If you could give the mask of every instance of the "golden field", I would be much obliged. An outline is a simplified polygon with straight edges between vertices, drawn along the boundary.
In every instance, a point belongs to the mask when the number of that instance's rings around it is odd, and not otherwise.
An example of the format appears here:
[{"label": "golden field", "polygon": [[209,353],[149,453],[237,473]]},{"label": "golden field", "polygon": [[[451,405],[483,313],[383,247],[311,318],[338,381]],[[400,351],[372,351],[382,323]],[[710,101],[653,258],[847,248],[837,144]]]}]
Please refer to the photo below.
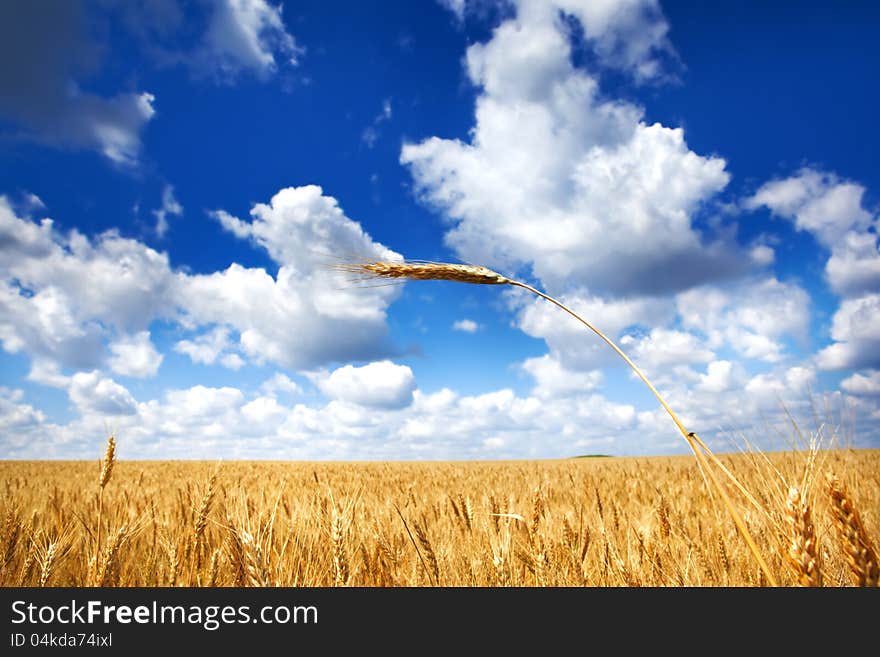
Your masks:
[{"label": "golden field", "polygon": [[[512,586],[762,586],[770,584],[723,506],[712,496],[693,457],[593,458],[542,461],[421,463],[169,462],[114,461],[109,462],[0,462],[0,583],[4,586]],[[877,583],[877,543],[880,527],[880,449],[726,455],[720,457],[754,500],[726,485],[771,573],[781,585],[847,586]],[[834,495],[825,476],[830,470],[839,478]]]}]

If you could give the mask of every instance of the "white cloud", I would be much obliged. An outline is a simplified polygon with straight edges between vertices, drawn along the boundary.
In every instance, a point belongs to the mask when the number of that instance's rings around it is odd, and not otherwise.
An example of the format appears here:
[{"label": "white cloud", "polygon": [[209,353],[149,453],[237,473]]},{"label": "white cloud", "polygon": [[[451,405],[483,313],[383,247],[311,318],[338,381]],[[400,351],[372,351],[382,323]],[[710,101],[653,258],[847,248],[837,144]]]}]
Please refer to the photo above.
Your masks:
[{"label": "white cloud", "polygon": [[[251,209],[251,221],[243,221],[221,210],[211,213],[223,227],[242,239],[249,238],[266,250],[275,262],[295,269],[303,275],[317,278],[329,278],[327,266],[337,254],[361,257],[374,257],[380,259],[399,260],[400,256],[372,240],[359,224],[348,218],[333,197],[325,196],[321,187],[314,185],[282,189],[274,195],[268,204],[258,203]],[[358,294],[345,297],[353,300],[364,295]],[[332,285],[336,286],[337,280],[331,280]]]},{"label": "white cloud", "polygon": [[31,367],[27,376],[27,380],[47,386],[58,388],[65,388],[69,385],[70,379],[62,373],[59,364],[53,360],[42,358],[34,358],[31,363]]},{"label": "white cloud", "polygon": [[152,377],[156,375],[164,357],[156,349],[150,339],[150,331],[142,331],[135,334],[122,337],[109,345],[112,357],[108,360],[108,364],[113,372],[120,375],[141,378]]},{"label": "white cloud", "polygon": [[10,436],[17,432],[30,428],[37,428],[46,421],[46,414],[28,404],[22,403],[24,395],[23,391],[19,389],[10,389],[0,385],[0,433]]},{"label": "white cloud", "polygon": [[699,390],[709,393],[720,393],[731,389],[734,385],[738,385],[744,381],[745,373],[741,365],[727,360],[720,360],[709,363],[705,374],[700,374],[700,380],[697,386]]},{"label": "white cloud", "polygon": [[846,299],[841,303],[832,320],[831,337],[835,342],[818,353],[816,359],[820,368],[825,370],[871,368],[880,366],[880,294],[868,294],[854,299]]},{"label": "white cloud", "polygon": [[[544,300],[529,296],[518,299],[523,304],[517,318],[517,325],[528,335],[545,340],[553,357],[559,360],[567,369],[588,370],[614,362],[618,357],[592,332],[560,309]],[[560,301],[616,342],[623,331],[634,326],[647,327],[665,324],[675,318],[675,308],[668,300],[648,297],[614,299],[591,296],[583,291],[557,297]]]},{"label": "white cloud", "polygon": [[[397,261],[401,257],[372,240],[357,223],[345,216],[334,199],[324,196],[317,186],[281,190],[268,205],[255,205],[250,223],[223,214],[222,221],[267,250],[281,265],[276,276],[235,264],[223,271],[195,275],[171,270],[167,255],[110,231],[91,240],[75,231],[58,235],[50,218],[36,222],[16,216],[5,197],[0,196],[0,323],[0,343],[6,351],[57,362],[65,368],[89,370],[102,366],[108,342],[118,341],[117,351],[159,320],[176,322],[197,335],[176,345],[176,349],[201,363],[219,360],[225,367],[240,368],[246,359],[297,368],[315,368],[333,362],[382,357],[390,351],[386,336],[385,310],[399,292],[395,287],[361,289],[331,269],[328,254],[340,252]],[[133,369],[111,352],[113,367],[120,373],[146,375],[157,354],[141,353],[145,360]],[[233,331],[238,334],[238,344],[232,344]]]},{"label": "white cloud", "polygon": [[704,202],[726,186],[729,179],[723,159],[699,156],[686,146],[683,130],[643,123],[641,109],[629,103],[602,99],[596,79],[572,65],[568,31],[556,12],[559,6],[588,22],[584,29],[596,37],[628,22],[655,3],[634,2],[600,8],[588,3],[522,3],[517,18],[502,23],[487,43],[472,45],[467,52],[467,73],[481,91],[476,104],[476,122],[468,142],[435,137],[403,147],[400,162],[409,166],[421,197],[445,212],[452,225],[445,238],[461,259],[511,273],[528,266],[548,289],[562,291],[584,287],[595,293],[642,294],[682,289],[700,282],[742,271],[749,262],[728,238],[702,234],[691,221]]},{"label": "white cloud", "polygon": [[806,168],[793,177],[769,181],[744,203],[749,208],[767,207],[777,215],[793,221],[797,229],[809,232],[831,253],[825,269],[829,284],[837,293],[848,296],[875,290],[880,286],[880,257],[876,232],[869,232],[872,227],[880,227],[880,221],[863,207],[864,187],[853,182],[843,181],[835,175]]},{"label": "white cloud", "polygon": [[199,335],[192,340],[180,340],[174,346],[175,351],[189,356],[193,363],[210,365],[229,356],[234,356],[234,353],[228,353],[236,347],[230,339],[230,329],[220,326],[214,328],[210,331]]},{"label": "white cloud", "polygon": [[536,384],[531,394],[541,398],[556,398],[565,396],[578,395],[596,389],[602,381],[602,374],[600,370],[592,370],[585,372],[568,370],[554,356],[546,355],[527,359],[522,364],[522,368],[534,378]]},{"label": "white cloud", "polygon": [[257,362],[273,362],[293,369],[309,369],[333,360],[346,361],[370,358],[382,350],[386,332],[385,309],[400,291],[393,287],[359,287],[332,270],[331,265],[338,260],[337,254],[396,261],[402,257],[371,239],[358,224],[345,216],[335,199],[323,195],[321,187],[311,186],[282,189],[266,204],[257,204],[251,211],[251,221],[243,221],[222,211],[212,213],[222,226],[240,238],[248,238],[264,248],[280,266],[275,280],[263,270],[246,269],[234,263],[224,272],[180,278],[180,298],[189,318],[197,324],[214,323],[228,325],[240,333],[240,351]]},{"label": "white cloud", "polygon": [[834,290],[847,296],[874,291],[880,288],[880,255],[876,233],[851,231],[846,233],[833,248],[825,269],[828,280]]},{"label": "white cloud", "polygon": [[68,367],[87,369],[99,366],[104,354],[104,341],[109,331],[118,336],[127,336],[145,330],[153,319],[170,315],[174,309],[170,301],[174,280],[167,257],[134,240],[122,238],[112,231],[102,234],[93,243],[74,230],[62,237],[54,232],[51,219],[44,219],[38,224],[15,216],[4,196],[0,198],[0,240],[5,244],[0,256],[0,340],[7,351],[55,360]]},{"label": "white cloud", "polygon": [[779,373],[765,373],[754,376],[745,384],[745,390],[757,403],[759,407],[766,408],[778,409],[781,403],[785,403],[787,397],[805,398],[809,393],[811,386],[815,383],[816,375],[812,369],[800,366],[796,366]]},{"label": "white cloud", "polygon": [[719,348],[727,344],[746,358],[775,362],[782,360],[785,348],[780,339],[786,335],[801,338],[805,337],[809,319],[810,298],[804,290],[795,284],[781,282],[774,278],[742,281],[725,289],[713,286],[696,288],[676,295],[676,306],[685,328],[697,330],[705,334],[709,348]]},{"label": "white cloud", "polygon": [[[557,11],[578,19],[583,31],[583,36],[603,66],[624,70],[632,74],[639,81],[653,80],[665,76],[661,60],[675,59],[675,52],[667,37],[669,27],[656,0],[613,0],[609,1],[583,0],[512,0],[508,3],[514,6],[521,21],[549,21]],[[469,7],[480,4],[471,0],[439,0],[440,4],[453,13],[459,23],[463,22]]]},{"label": "white cloud", "polygon": [[240,369],[246,364],[243,358],[238,353],[230,353],[223,355],[220,359],[220,363],[228,369],[234,370],[236,371]]},{"label": "white cloud", "polygon": [[42,210],[46,208],[46,204],[44,202],[40,197],[33,193],[26,193],[24,199],[25,209],[32,211],[35,210]]},{"label": "white cloud", "polygon": [[214,388],[198,385],[188,389],[168,391],[165,396],[171,406],[186,411],[181,415],[194,415],[209,416],[213,414],[222,414],[243,400],[243,394],[240,390],[230,387]]},{"label": "white cloud", "polygon": [[880,370],[868,370],[865,374],[855,373],[841,382],[841,388],[850,393],[857,395],[871,396],[880,395]]},{"label": "white cloud", "polygon": [[453,13],[459,21],[463,21],[465,14],[467,0],[438,0],[440,4]]},{"label": "white cloud", "polygon": [[470,319],[461,319],[454,322],[452,326],[453,330],[469,333],[475,333],[481,328],[480,324]]},{"label": "white cloud", "polygon": [[411,405],[416,384],[411,368],[388,361],[378,361],[359,367],[347,365],[337,369],[328,375],[318,377],[316,382],[321,391],[330,398],[363,406],[387,409],[398,409]]},{"label": "white cloud", "polygon": [[865,189],[860,185],[841,181],[834,175],[805,168],[797,176],[771,181],[762,186],[746,203],[746,207],[753,208],[765,206],[780,216],[794,220],[796,228],[813,233],[825,246],[832,247],[850,230],[863,230],[870,226],[873,217],[861,205]]},{"label": "white cloud", "polygon": [[241,406],[241,411],[243,418],[254,425],[259,426],[274,427],[286,417],[288,411],[278,403],[277,399],[273,397],[259,397]]},{"label": "white cloud", "polygon": [[218,72],[223,77],[232,78],[245,70],[265,79],[278,69],[278,56],[288,65],[296,65],[298,56],[303,52],[284,25],[281,5],[274,5],[265,0],[217,0],[201,48],[193,57],[193,64],[205,71]]},{"label": "white cloud", "polygon": [[366,144],[368,148],[373,148],[380,137],[379,124],[390,120],[392,116],[392,110],[391,99],[388,98],[383,101],[382,109],[373,120],[372,124],[366,127],[362,133],[362,141]]},{"label": "white cloud", "polygon": [[714,353],[703,345],[698,337],[688,332],[658,328],[654,328],[646,335],[642,337],[627,335],[620,339],[620,344],[632,359],[643,369],[650,369],[672,365],[711,362],[715,357]]},{"label": "white cloud", "polygon": [[262,384],[260,389],[268,396],[276,396],[280,392],[295,395],[301,394],[302,390],[298,384],[283,373],[277,372]]},{"label": "white cloud", "polygon": [[160,208],[152,212],[156,218],[156,232],[159,237],[163,237],[166,233],[168,229],[168,223],[167,218],[169,215],[182,216],[183,212],[183,208],[174,196],[174,191],[172,185],[164,185],[162,196],[162,204]]},{"label": "white cloud", "polygon": [[761,244],[753,246],[749,253],[752,262],[759,266],[766,266],[772,264],[775,260],[775,252],[773,248],[767,245]]},{"label": "white cloud", "polygon": [[[641,409],[631,404],[615,402],[586,388],[570,395],[549,376],[545,386],[528,395],[519,396],[506,388],[468,397],[447,389],[431,393],[412,389],[410,404],[400,407],[383,405],[396,395],[391,391],[379,405],[365,405],[356,397],[366,389],[350,383],[359,374],[348,376],[343,395],[354,399],[336,398],[323,405],[285,405],[272,392],[246,393],[233,387],[214,388],[202,386],[168,391],[159,398],[135,403],[123,387],[93,371],[71,377],[70,390],[79,415],[63,427],[46,423],[43,416],[23,402],[21,393],[0,393],[0,427],[13,424],[21,428],[16,432],[0,432],[0,450],[7,455],[92,458],[102,450],[95,436],[105,435],[109,422],[128,458],[247,458],[271,456],[278,459],[397,459],[404,458],[453,459],[563,457],[588,451],[621,454],[686,451],[687,446],[664,411],[650,403]],[[709,386],[664,385],[664,395],[683,420],[715,449],[731,449],[725,435],[743,435],[762,449],[779,447],[766,423],[775,422],[786,432],[790,426],[779,402],[809,423],[812,419],[808,393],[816,374],[803,364],[745,378],[735,365],[731,370],[712,362],[702,376]],[[389,382],[389,377],[361,376],[360,383]],[[876,440],[876,421],[872,433],[858,434],[862,440]],[[392,376],[402,374],[405,388],[406,373],[392,369]]]},{"label": "white cloud", "polygon": [[505,444],[504,439],[499,437],[492,437],[486,438],[483,442],[483,446],[488,449],[498,449],[502,448]]},{"label": "white cloud", "polygon": [[[603,65],[631,72],[637,80],[646,81],[664,77],[663,60],[676,59],[674,50],[667,37],[669,26],[663,15],[657,0],[614,0],[608,1],[582,0],[555,0],[561,11],[570,13],[580,20],[585,36]],[[540,6],[544,3],[521,0],[520,5],[531,10],[531,4]]]},{"label": "white cloud", "polygon": [[843,298],[832,320],[831,337],[835,341],[815,355],[816,365],[825,370],[880,366],[880,329],[880,297],[875,293],[880,287],[880,254],[877,235],[880,219],[863,207],[864,187],[856,183],[842,180],[836,175],[805,168],[792,177],[770,181],[761,187],[745,204],[750,208],[767,207],[775,214],[793,221],[798,229],[810,232],[830,253],[825,269],[826,278],[832,289]]},{"label": "white cloud", "polygon": [[136,402],[127,389],[113,380],[102,375],[97,371],[90,372],[78,372],[70,378],[68,393],[72,402],[80,411],[97,413],[104,416],[133,415],[137,412]]}]

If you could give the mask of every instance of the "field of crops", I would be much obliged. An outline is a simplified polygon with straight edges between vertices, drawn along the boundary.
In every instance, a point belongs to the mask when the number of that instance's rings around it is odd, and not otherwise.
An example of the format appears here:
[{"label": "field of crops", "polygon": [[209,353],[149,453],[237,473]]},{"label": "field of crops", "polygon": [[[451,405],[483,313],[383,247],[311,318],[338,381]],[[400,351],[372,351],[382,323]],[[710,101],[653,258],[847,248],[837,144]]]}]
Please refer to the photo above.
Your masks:
[{"label": "field of crops", "polygon": [[[763,586],[771,583],[723,505],[710,492],[693,457],[591,458],[546,461],[417,463],[115,462],[101,462],[0,462],[0,560],[0,583],[4,586],[593,586]],[[780,585],[877,585],[877,541],[880,535],[880,450],[843,450],[813,453],[746,454],[720,457],[746,490],[726,486],[772,576]]]}]

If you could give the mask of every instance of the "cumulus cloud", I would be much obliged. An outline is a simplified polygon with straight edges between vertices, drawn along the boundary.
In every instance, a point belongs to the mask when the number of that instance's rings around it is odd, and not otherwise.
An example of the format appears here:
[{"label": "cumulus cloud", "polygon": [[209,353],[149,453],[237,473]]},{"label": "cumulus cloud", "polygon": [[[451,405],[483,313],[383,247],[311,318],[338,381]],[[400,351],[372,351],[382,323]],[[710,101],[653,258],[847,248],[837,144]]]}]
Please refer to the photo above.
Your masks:
[{"label": "cumulus cloud", "polygon": [[744,204],[751,209],[766,207],[776,215],[792,221],[797,229],[811,233],[831,253],[825,271],[829,284],[839,295],[850,296],[879,289],[880,285],[880,255],[878,251],[877,230],[880,226],[880,219],[863,207],[864,187],[853,182],[841,180],[837,175],[805,168],[796,175],[767,182]]},{"label": "cumulus cloud", "polygon": [[[669,27],[657,0],[620,0],[616,2],[596,2],[592,0],[558,0],[559,9],[577,18],[584,32],[584,36],[603,65],[629,72],[639,81],[648,81],[665,78],[669,75],[663,66],[675,64],[677,56],[667,36]],[[521,6],[536,4],[526,0]]]},{"label": "cumulus cloud", "polygon": [[78,410],[82,412],[91,412],[106,416],[133,415],[137,412],[136,403],[134,399],[125,387],[96,371],[90,372],[79,372],[70,377],[68,392],[70,398]]},{"label": "cumulus cloud", "polygon": [[266,0],[218,0],[214,6],[201,46],[190,59],[197,70],[211,73],[228,80],[243,72],[250,72],[263,79],[273,74],[278,68],[279,61],[291,65],[296,65],[303,49],[297,45],[295,38],[288,32],[283,20],[281,5],[274,5]]},{"label": "cumulus cloud", "polygon": [[832,320],[831,337],[835,342],[819,352],[816,358],[819,368],[827,370],[873,368],[880,366],[880,294],[874,293],[842,301]]},{"label": "cumulus cloud", "polygon": [[619,343],[626,348],[630,356],[641,366],[648,368],[654,368],[672,365],[709,362],[714,359],[714,353],[703,345],[697,336],[687,332],[658,328],[654,328],[645,336],[624,335]]},{"label": "cumulus cloud", "polygon": [[815,361],[821,369],[832,370],[851,368],[876,367],[880,362],[880,331],[874,328],[880,324],[880,297],[875,293],[880,287],[880,254],[877,235],[880,228],[880,219],[864,207],[865,187],[854,182],[843,180],[835,174],[805,168],[793,176],[768,182],[746,201],[746,206],[753,209],[766,207],[774,214],[793,222],[796,228],[810,233],[831,253],[825,267],[826,279],[833,290],[843,299],[833,317],[830,336],[834,342],[817,353]]},{"label": "cumulus cloud", "polygon": [[164,357],[157,350],[151,341],[149,331],[142,331],[135,334],[123,337],[109,344],[109,349],[112,355],[108,360],[108,364],[113,372],[122,376],[141,378],[148,378],[156,375]]},{"label": "cumulus cloud", "polygon": [[260,389],[269,396],[277,396],[278,393],[285,393],[293,395],[298,395],[302,393],[302,389],[298,384],[283,373],[277,372],[262,384]]},{"label": "cumulus cloud", "polygon": [[[543,357],[527,364],[538,385],[525,396],[504,388],[475,395],[461,395],[447,388],[428,393],[411,387],[410,373],[403,366],[387,363],[314,374],[312,378],[334,396],[325,404],[285,403],[277,397],[275,383],[286,386],[284,374],[257,391],[200,385],[166,392],[154,399],[137,402],[123,386],[97,372],[81,372],[65,380],[77,416],[64,425],[53,425],[26,403],[21,392],[0,391],[0,426],[19,426],[19,432],[0,432],[0,450],[23,457],[46,456],[89,458],[102,449],[95,437],[105,435],[109,419],[129,458],[227,457],[234,458],[272,457],[295,459],[393,459],[408,458],[451,459],[563,457],[586,452],[621,454],[686,451],[687,447],[668,416],[660,407],[639,409],[632,404],[613,401],[594,388],[600,376],[562,370],[557,363]],[[705,385],[664,385],[664,394],[681,418],[715,449],[731,449],[727,436],[744,435],[759,448],[778,448],[767,422],[790,428],[780,402],[799,418],[811,421],[809,390],[816,378],[810,366],[796,365],[752,376],[725,361],[714,361],[693,377]],[[861,439],[871,441],[871,434],[858,434]]]},{"label": "cumulus cloud", "polygon": [[316,378],[316,382],[321,391],[330,398],[363,406],[387,409],[403,408],[412,403],[414,391],[416,387],[413,371],[407,366],[399,365],[387,360],[375,362],[359,367],[347,365],[337,369],[328,375],[322,375]]},{"label": "cumulus cloud", "polygon": [[83,29],[87,22],[80,2],[60,0],[40,3],[0,3],[0,115],[11,121],[16,130],[15,135],[52,145],[90,149],[99,152],[115,163],[129,166],[137,163],[141,146],[141,132],[154,114],[154,96],[147,92],[119,93],[112,95],[100,95],[88,91],[80,81],[100,66],[101,52]]},{"label": "cumulus cloud", "polygon": [[850,393],[855,395],[872,396],[880,395],[880,370],[869,370],[864,374],[860,373],[856,373],[845,379],[841,383],[841,388]]},{"label": "cumulus cloud", "polygon": [[[6,197],[0,198],[0,343],[6,351],[53,361],[68,369],[89,370],[100,367],[108,355],[108,342],[116,343],[109,356],[112,370],[130,376],[147,376],[158,363],[158,354],[148,348],[144,333],[156,319],[177,323],[196,334],[177,343],[176,349],[198,362],[215,362],[237,370],[248,359],[259,363],[271,362],[295,369],[319,367],[334,362],[382,357],[391,351],[386,338],[385,309],[400,291],[393,288],[361,289],[346,282],[328,268],[328,254],[339,251],[390,260],[401,257],[372,240],[357,223],[346,217],[334,199],[323,195],[317,186],[283,189],[268,203],[255,206],[250,223],[229,217],[224,224],[266,249],[280,264],[277,274],[234,264],[224,271],[195,275],[171,270],[167,255],[111,231],[90,239],[75,231],[62,235],[55,232],[51,218],[36,222],[15,215]],[[124,364],[121,353],[133,358],[132,364]]]},{"label": "cumulus cloud", "polygon": [[500,24],[488,42],[471,45],[466,58],[468,76],[480,90],[476,105],[475,125],[467,142],[436,137],[403,146],[400,159],[410,169],[421,197],[444,212],[452,224],[445,238],[461,259],[512,272],[527,266],[552,291],[588,288],[594,293],[645,294],[673,291],[742,271],[748,260],[725,236],[703,234],[691,220],[707,200],[728,185],[729,175],[721,158],[699,156],[688,148],[682,130],[642,122],[643,110],[627,102],[607,100],[600,95],[597,79],[571,64],[570,34],[559,14],[560,7],[579,20],[585,30],[603,34],[654,3],[602,3],[562,3],[519,3],[517,17]]},{"label": "cumulus cloud", "polygon": [[684,327],[705,334],[709,348],[717,348],[727,345],[746,358],[774,362],[780,361],[784,357],[785,347],[781,339],[785,336],[804,338],[809,322],[810,298],[804,289],[793,283],[786,283],[770,278],[743,281],[724,288],[713,286],[698,288],[681,293],[676,298],[677,309]]},{"label": "cumulus cloud", "polygon": [[835,246],[848,231],[868,229],[872,222],[872,215],[862,207],[862,200],[865,190],[863,186],[850,182],[840,180],[836,175],[805,168],[795,176],[771,181],[763,185],[745,204],[749,209],[765,206],[780,216],[794,221],[796,228],[812,233],[824,244],[829,247]]},{"label": "cumulus cloud", "polygon": [[[656,0],[618,0],[611,2],[597,2],[589,0],[512,0],[509,4],[514,6],[522,20],[548,20],[556,11],[576,20],[583,37],[595,53],[602,66],[627,71],[639,81],[646,81],[665,78],[667,74],[663,65],[673,63],[677,57],[673,48],[667,37],[669,27]],[[471,0],[439,0],[440,4],[453,13],[459,23],[463,22],[468,11],[481,3]]]},{"label": "cumulus cloud", "polygon": [[[189,356],[193,363],[209,365],[213,364],[219,360],[224,365],[224,359],[238,355],[234,353],[235,346],[230,337],[231,332],[227,327],[219,326],[197,336],[192,340],[180,340],[174,346],[175,351]],[[238,361],[229,361],[234,364]],[[235,367],[230,369],[239,369]]]},{"label": "cumulus cloud", "polygon": [[55,360],[69,367],[84,369],[97,367],[104,355],[104,340],[110,329],[119,337],[145,330],[154,318],[170,312],[168,300],[173,281],[167,257],[134,240],[126,239],[113,232],[105,233],[93,242],[74,230],[63,237],[56,234],[51,219],[44,219],[38,224],[15,215],[4,197],[0,197],[0,242],[4,247],[0,252],[0,340],[7,351]]},{"label": "cumulus cloud", "polygon": [[809,367],[795,366],[780,374],[774,373],[764,373],[754,376],[746,383],[745,391],[758,401],[760,406],[770,408],[778,408],[780,402],[784,402],[786,397],[792,395],[798,398],[804,398],[809,392],[816,379],[816,373]]},{"label": "cumulus cloud", "polygon": [[466,319],[456,320],[452,326],[453,330],[469,333],[475,333],[482,327],[474,320],[464,318]]},{"label": "cumulus cloud", "polygon": [[400,291],[392,287],[362,288],[348,282],[329,267],[338,253],[385,260],[400,260],[401,256],[371,239],[358,224],[345,216],[335,199],[323,195],[321,188],[314,185],[281,190],[266,204],[257,204],[251,211],[251,221],[240,220],[223,211],[212,213],[222,226],[240,238],[247,238],[265,249],[280,267],[275,278],[263,270],[243,268],[235,263],[223,272],[181,278],[179,287],[181,303],[190,319],[198,324],[213,323],[228,325],[240,333],[240,351],[257,362],[274,362],[293,369],[310,369],[331,361],[364,360],[390,348],[384,344],[386,332],[385,310]]},{"label": "cumulus cloud", "polygon": [[531,394],[541,398],[552,398],[580,394],[596,389],[602,381],[602,372],[598,370],[591,370],[586,372],[567,370],[561,362],[547,353],[546,355],[525,360],[521,367],[535,379],[535,386]]},{"label": "cumulus cloud", "polygon": [[729,390],[743,382],[745,378],[745,371],[743,367],[737,363],[726,360],[717,360],[709,363],[704,374],[699,374],[699,382],[697,386],[699,390],[709,393],[719,393]]},{"label": "cumulus cloud", "polygon": [[467,4],[467,0],[438,0],[438,2],[448,10],[454,14],[459,21],[463,21]]},{"label": "cumulus cloud", "polygon": [[389,98],[383,101],[382,109],[373,120],[371,124],[365,128],[362,134],[362,141],[366,144],[368,148],[373,148],[380,137],[379,125],[390,120],[392,116],[392,112],[391,99]]},{"label": "cumulus cloud", "polygon": [[10,389],[0,385],[0,433],[9,436],[29,428],[37,428],[47,420],[45,413],[28,404],[22,402],[24,395],[23,391],[19,389]]},{"label": "cumulus cloud", "polygon": [[[599,338],[591,333],[581,324],[544,300],[529,297],[522,302],[517,317],[517,325],[528,335],[545,340],[553,357],[557,359],[568,369],[590,370],[613,362],[617,358]],[[664,299],[649,297],[621,298],[617,299],[600,297],[583,292],[576,292],[558,296],[560,301],[593,324],[615,342],[626,329],[637,327],[646,328],[671,322],[675,316],[675,306]]]},{"label": "cumulus cloud", "polygon": [[162,196],[162,205],[157,209],[152,212],[156,218],[156,234],[160,237],[164,237],[168,229],[168,215],[182,216],[183,212],[183,208],[174,196],[174,188],[170,185],[164,185]]}]

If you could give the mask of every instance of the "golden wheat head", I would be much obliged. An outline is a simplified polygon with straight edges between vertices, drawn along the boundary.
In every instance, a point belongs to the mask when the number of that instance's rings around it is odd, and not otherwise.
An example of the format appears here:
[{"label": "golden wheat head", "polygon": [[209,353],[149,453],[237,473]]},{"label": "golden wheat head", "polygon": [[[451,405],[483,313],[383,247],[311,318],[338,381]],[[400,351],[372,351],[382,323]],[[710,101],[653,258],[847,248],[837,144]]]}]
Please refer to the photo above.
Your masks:
[{"label": "golden wheat head", "polygon": [[833,474],[829,472],[826,475],[827,490],[831,501],[831,513],[840,538],[841,546],[850,568],[851,574],[856,585],[863,587],[880,587],[880,563],[876,552],[861,521],[858,511],[845,485]]},{"label": "golden wheat head", "polygon": [[400,263],[377,261],[366,261],[359,263],[342,263],[335,266],[337,270],[367,278],[426,280],[444,280],[474,284],[483,284],[492,285],[511,284],[511,280],[485,267],[465,264],[441,263],[409,261]]},{"label": "golden wheat head", "polygon": [[115,438],[112,434],[108,440],[104,458],[102,462],[102,466],[99,481],[99,488],[103,490],[109,481],[111,476],[113,467],[115,460],[115,449],[116,447]]},{"label": "golden wheat head", "polygon": [[806,587],[817,587],[822,586],[822,579],[820,567],[817,541],[809,505],[802,497],[799,490],[791,486],[786,503],[786,513],[789,523],[789,546],[785,555],[791,571],[797,580],[798,585]]}]

